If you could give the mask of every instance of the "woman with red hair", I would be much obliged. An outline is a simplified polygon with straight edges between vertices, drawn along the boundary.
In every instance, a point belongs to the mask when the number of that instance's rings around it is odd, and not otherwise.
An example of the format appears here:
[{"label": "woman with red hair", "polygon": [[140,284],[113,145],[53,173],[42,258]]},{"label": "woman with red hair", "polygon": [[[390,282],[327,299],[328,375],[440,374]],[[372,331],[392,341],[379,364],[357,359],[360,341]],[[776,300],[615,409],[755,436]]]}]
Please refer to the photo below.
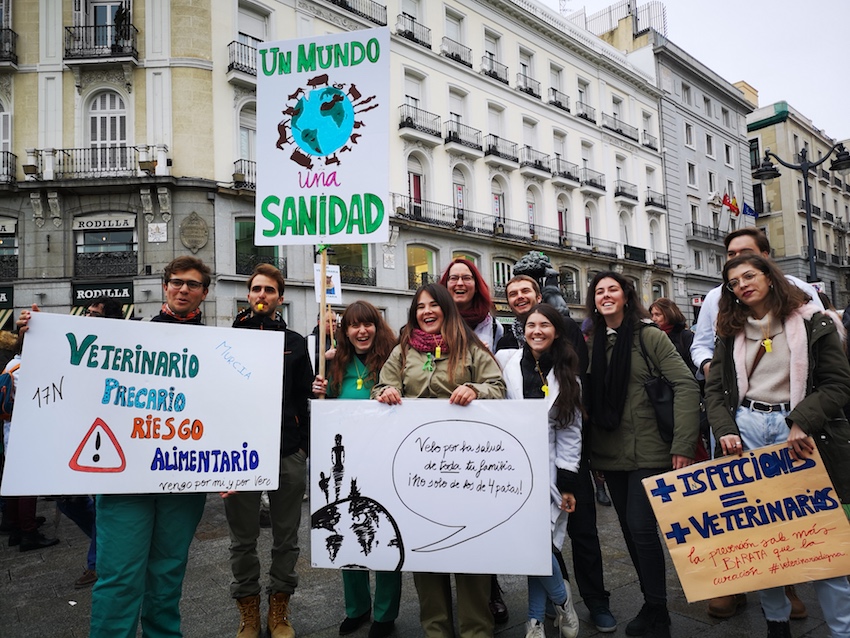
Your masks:
[{"label": "woman with red hair", "polygon": [[466,323],[488,348],[491,352],[495,350],[495,345],[502,336],[504,329],[491,314],[492,301],[489,288],[482,275],[475,265],[467,258],[455,258],[441,277],[440,283],[448,289]]}]

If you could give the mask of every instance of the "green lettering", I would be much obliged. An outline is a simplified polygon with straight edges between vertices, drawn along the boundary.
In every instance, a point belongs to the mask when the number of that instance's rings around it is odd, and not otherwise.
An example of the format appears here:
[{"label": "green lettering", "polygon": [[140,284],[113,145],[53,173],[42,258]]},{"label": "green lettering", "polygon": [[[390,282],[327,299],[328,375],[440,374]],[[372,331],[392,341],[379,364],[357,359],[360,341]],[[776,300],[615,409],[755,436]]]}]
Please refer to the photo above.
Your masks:
[{"label": "green lettering", "polygon": [[279,53],[278,58],[279,58],[278,67],[278,74],[289,74],[291,71],[291,51],[288,51],[284,53]]},{"label": "green lettering", "polygon": [[344,66],[348,66],[349,62],[349,43],[341,44],[334,44],[334,59],[335,57],[334,65],[335,67]]},{"label": "green lettering", "polygon": [[281,218],[281,227],[280,234],[283,235],[289,234],[294,235],[298,234],[298,224],[295,199],[294,197],[288,197],[284,200]]},{"label": "green lettering", "polygon": [[305,49],[304,45],[299,45],[298,54],[298,65],[297,70],[298,72],[315,71],[316,67],[316,43],[310,43],[308,49]]},{"label": "green lettering", "polygon": [[309,207],[306,198],[302,196],[299,199],[299,217],[298,234],[303,235],[303,234],[316,235],[316,212],[317,196],[311,196],[309,202]]},{"label": "green lettering", "polygon": [[376,231],[382,224],[384,216],[384,205],[382,199],[377,195],[367,192],[364,196],[364,204],[365,232],[370,234]]},{"label": "green lettering", "polygon": [[351,43],[351,61],[350,66],[355,66],[360,64],[364,60],[366,56],[364,47],[362,43],[355,41]]},{"label": "green lettering", "polygon": [[333,195],[329,197],[328,222],[329,220],[329,234],[336,234],[342,232],[346,225],[346,206],[343,200],[337,196]]},{"label": "green lettering", "polygon": [[322,236],[326,234],[327,222],[326,216],[327,210],[327,200],[326,196],[321,196],[320,200],[319,219],[319,232]]},{"label": "green lettering", "polygon": [[79,365],[86,351],[97,339],[97,335],[87,335],[78,348],[76,337],[73,333],[70,332],[65,334],[70,346],[70,363],[75,366]]},{"label": "green lettering", "polygon": [[319,66],[323,69],[328,69],[331,65],[333,61],[333,46],[322,46],[318,48],[318,62]]},{"label": "green lettering", "polygon": [[279,207],[281,203],[279,197],[271,195],[262,200],[261,213],[264,218],[272,224],[271,229],[264,229],[262,232],[263,236],[270,237],[280,234],[280,218],[268,208],[271,206]]},{"label": "green lettering", "polygon": [[362,205],[362,198],[358,193],[352,196],[348,212],[348,216],[347,233],[351,234],[355,227],[356,227],[360,235],[364,234],[363,214]]},{"label": "green lettering", "polygon": [[380,55],[380,45],[377,39],[373,38],[368,41],[367,46],[366,55],[370,62],[375,63],[379,59]]},{"label": "green lettering", "polygon": [[[279,47],[274,47],[270,49],[260,49],[262,73],[267,76],[274,74],[277,66]],[[271,68],[268,68],[267,63],[267,54],[271,52]]]}]

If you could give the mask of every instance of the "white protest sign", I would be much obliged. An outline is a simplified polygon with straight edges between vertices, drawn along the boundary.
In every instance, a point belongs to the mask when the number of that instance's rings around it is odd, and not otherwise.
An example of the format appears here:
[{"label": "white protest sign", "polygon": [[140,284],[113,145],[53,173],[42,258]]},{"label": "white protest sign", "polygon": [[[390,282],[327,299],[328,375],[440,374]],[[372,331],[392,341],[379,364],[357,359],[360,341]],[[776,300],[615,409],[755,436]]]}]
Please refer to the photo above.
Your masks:
[{"label": "white protest sign", "polygon": [[278,485],[284,339],[282,333],[33,313],[25,339],[2,486],[2,495],[91,494],[275,490]]},{"label": "white protest sign", "polygon": [[311,445],[311,554],[313,567],[344,568],[353,566],[381,570],[545,575],[551,573],[551,530],[549,500],[548,422],[545,401],[478,400],[463,408],[443,400],[405,399],[400,406],[386,406],[375,401],[329,400],[312,402]]},{"label": "white protest sign", "polygon": [[389,74],[390,40],[388,27],[259,44],[257,56],[257,181],[255,245],[370,243],[387,242],[389,223],[389,133],[390,113]]},{"label": "white protest sign", "polygon": [[323,284],[325,288],[325,304],[331,303],[342,304],[342,291],[340,269],[339,265],[326,265],[325,281],[322,283],[321,268],[321,264],[314,264],[314,284],[316,303],[322,304],[321,294]]}]

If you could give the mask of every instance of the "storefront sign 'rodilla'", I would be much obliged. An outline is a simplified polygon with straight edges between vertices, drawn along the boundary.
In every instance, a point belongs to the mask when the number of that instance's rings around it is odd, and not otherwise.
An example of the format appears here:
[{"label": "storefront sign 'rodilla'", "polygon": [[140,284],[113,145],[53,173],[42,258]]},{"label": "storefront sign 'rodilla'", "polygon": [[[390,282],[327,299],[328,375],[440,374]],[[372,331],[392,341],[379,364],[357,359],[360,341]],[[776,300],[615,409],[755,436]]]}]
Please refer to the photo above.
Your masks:
[{"label": "storefront sign 'rodilla'", "polygon": [[255,245],[374,243],[387,241],[389,205],[389,30],[380,28],[302,39],[262,43],[257,52],[257,181]]}]

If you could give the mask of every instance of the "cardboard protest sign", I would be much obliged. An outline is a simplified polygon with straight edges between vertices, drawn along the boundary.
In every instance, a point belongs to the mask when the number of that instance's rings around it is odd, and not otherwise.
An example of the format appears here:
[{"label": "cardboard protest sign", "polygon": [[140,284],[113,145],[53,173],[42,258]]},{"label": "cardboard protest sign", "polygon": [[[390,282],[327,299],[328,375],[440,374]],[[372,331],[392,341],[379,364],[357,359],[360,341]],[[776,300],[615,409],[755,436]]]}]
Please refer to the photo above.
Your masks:
[{"label": "cardboard protest sign", "polygon": [[324,281],[322,280],[321,269],[321,264],[314,264],[314,284],[316,303],[322,304],[322,290],[323,286],[325,296],[324,303],[329,304],[342,304],[342,290],[340,269],[339,265],[326,265],[326,269]]},{"label": "cardboard protest sign", "polygon": [[257,62],[257,181],[255,245],[367,243],[386,242],[389,234],[389,75],[390,39],[387,27],[259,44]]},{"label": "cardboard protest sign", "polygon": [[278,480],[284,339],[283,333],[32,313],[24,346],[2,485],[3,495],[93,494],[275,490]]},{"label": "cardboard protest sign", "polygon": [[742,456],[728,456],[644,479],[644,485],[689,602],[843,575],[850,573],[850,526],[817,450],[806,460],[792,460],[786,443],[744,452]]},{"label": "cardboard protest sign", "polygon": [[463,408],[443,400],[405,399],[400,406],[387,406],[374,401],[333,400],[312,402],[310,483],[312,563],[314,567],[473,573],[550,574],[551,570],[550,490],[547,410],[545,401],[512,401],[478,400]]}]

